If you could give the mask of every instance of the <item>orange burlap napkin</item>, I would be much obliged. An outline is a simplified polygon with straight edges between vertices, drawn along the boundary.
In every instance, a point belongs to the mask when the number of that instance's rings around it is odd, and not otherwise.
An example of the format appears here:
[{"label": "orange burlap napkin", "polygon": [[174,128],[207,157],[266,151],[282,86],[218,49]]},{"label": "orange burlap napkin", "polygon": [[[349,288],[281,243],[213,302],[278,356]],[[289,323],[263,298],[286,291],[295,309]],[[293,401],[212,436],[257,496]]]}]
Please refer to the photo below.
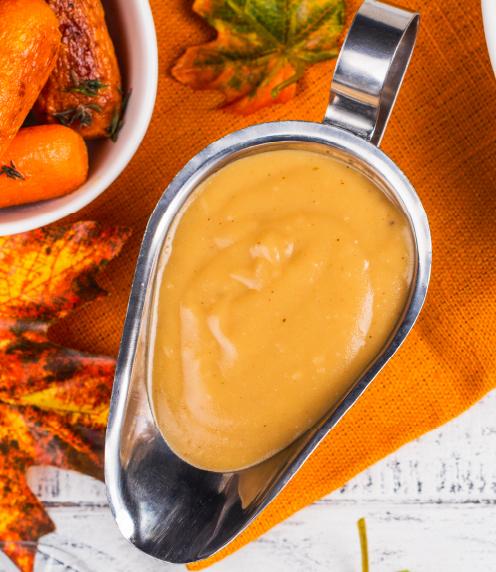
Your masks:
[{"label": "orange burlap napkin", "polygon": [[[404,0],[403,6],[420,11],[422,18],[416,50],[383,142],[383,148],[405,172],[419,193],[430,219],[434,251],[433,273],[427,303],[418,323],[400,351],[348,415],[326,439],[286,489],[238,539],[207,563],[222,557],[255,538],[297,510],[342,485],[353,476],[408,441],[454,418],[495,386],[496,377],[496,272],[493,266],[496,231],[496,85],[484,44],[479,0]],[[77,316],[57,326],[55,334],[67,344],[93,352],[113,354],[117,352],[136,257],[148,216],[169,181],[188,159],[212,140],[252,123],[286,118],[320,121],[325,110],[333,64],[319,64],[307,73],[297,96],[292,102],[245,118],[214,108],[219,101],[215,93],[194,92],[172,80],[167,71],[186,45],[203,42],[211,33],[207,26],[190,12],[191,0],[152,0],[161,57],[159,94],[153,121],[143,145],[128,168],[118,181],[93,204],[73,217],[127,225],[134,229],[134,237],[101,280],[112,295],[81,310]],[[348,16],[355,12],[359,1],[348,2]]]}]

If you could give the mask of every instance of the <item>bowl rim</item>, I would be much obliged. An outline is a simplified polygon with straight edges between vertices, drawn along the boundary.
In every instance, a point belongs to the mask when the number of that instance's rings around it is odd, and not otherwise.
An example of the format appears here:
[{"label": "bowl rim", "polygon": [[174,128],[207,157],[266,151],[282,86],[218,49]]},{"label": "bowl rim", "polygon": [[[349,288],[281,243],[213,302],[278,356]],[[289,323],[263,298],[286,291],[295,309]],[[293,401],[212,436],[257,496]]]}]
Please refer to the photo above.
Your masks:
[{"label": "bowl rim", "polygon": [[[49,211],[34,212],[20,220],[0,221],[0,236],[17,234],[42,227],[77,212],[89,204],[105,191],[119,176],[124,170],[135,154],[147,131],[154,111],[158,85],[158,54],[157,35],[149,0],[137,0],[138,9],[137,14],[137,26],[143,30],[142,38],[146,60],[147,74],[148,80],[144,85],[136,115],[133,120],[132,135],[125,140],[116,158],[109,162],[108,168],[104,174],[91,184],[89,189],[80,194],[75,191],[73,199]],[[29,205],[20,205],[21,209],[24,206],[35,207],[36,203]]]},{"label": "bowl rim", "polygon": [[494,0],[481,0],[481,7],[483,24],[487,47],[493,70],[496,75],[496,15],[494,12]]}]

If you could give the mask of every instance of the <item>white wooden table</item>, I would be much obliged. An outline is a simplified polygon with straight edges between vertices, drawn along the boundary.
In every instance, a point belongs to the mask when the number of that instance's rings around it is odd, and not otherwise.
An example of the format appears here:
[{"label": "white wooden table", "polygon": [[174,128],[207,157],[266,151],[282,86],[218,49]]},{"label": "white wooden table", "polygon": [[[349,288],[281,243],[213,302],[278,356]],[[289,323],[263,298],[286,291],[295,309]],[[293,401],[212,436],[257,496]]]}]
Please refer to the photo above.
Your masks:
[{"label": "white wooden table", "polygon": [[[341,490],[306,508],[276,527],[262,538],[211,568],[212,572],[318,572],[359,572],[360,556],[356,522],[362,516],[367,522],[372,572],[396,572],[407,569],[411,572],[491,572],[496,570],[496,393],[493,392],[458,419],[410,444],[353,479]],[[67,565],[49,564],[41,557],[37,558],[36,572],[137,572],[182,571],[184,567],[168,565],[143,555],[121,538],[106,505],[104,485],[88,477],[49,468],[33,468],[28,479],[34,491],[45,503],[58,531],[42,538],[39,548]],[[0,558],[0,572],[15,570],[8,562]]]}]

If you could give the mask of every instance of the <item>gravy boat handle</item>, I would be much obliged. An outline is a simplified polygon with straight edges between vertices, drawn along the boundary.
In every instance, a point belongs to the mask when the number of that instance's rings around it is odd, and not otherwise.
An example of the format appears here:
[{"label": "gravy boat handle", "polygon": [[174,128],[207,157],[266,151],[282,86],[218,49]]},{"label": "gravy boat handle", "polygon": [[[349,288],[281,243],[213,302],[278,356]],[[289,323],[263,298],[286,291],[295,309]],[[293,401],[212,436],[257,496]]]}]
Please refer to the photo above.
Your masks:
[{"label": "gravy boat handle", "polygon": [[412,55],[415,44],[420,15],[373,0],[366,0],[356,14],[341,50],[337,62],[331,86],[330,100],[323,122],[346,130],[376,145],[380,143]]}]

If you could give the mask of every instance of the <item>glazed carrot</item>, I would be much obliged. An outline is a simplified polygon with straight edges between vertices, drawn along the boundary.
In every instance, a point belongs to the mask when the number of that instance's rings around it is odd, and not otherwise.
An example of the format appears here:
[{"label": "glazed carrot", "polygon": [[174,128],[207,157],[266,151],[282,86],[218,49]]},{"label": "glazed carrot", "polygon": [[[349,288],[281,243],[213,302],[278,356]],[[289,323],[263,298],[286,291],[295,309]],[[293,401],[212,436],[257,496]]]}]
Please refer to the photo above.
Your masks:
[{"label": "glazed carrot", "polygon": [[0,208],[6,207],[58,197],[74,191],[86,181],[88,172],[88,156],[85,142],[79,134],[67,127],[56,125],[47,125],[22,128],[12,142],[0,163]]},{"label": "glazed carrot", "polygon": [[118,125],[122,101],[120,73],[113,45],[106,25],[104,11],[100,0],[46,0],[58,18],[62,35],[62,44],[57,64],[39,98],[36,108],[38,116],[43,123],[52,123],[57,122],[79,131],[85,139],[102,138],[112,136]]},{"label": "glazed carrot", "polygon": [[22,124],[37,98],[55,64],[60,42],[60,34],[56,17],[43,0],[0,0],[0,158]]}]

